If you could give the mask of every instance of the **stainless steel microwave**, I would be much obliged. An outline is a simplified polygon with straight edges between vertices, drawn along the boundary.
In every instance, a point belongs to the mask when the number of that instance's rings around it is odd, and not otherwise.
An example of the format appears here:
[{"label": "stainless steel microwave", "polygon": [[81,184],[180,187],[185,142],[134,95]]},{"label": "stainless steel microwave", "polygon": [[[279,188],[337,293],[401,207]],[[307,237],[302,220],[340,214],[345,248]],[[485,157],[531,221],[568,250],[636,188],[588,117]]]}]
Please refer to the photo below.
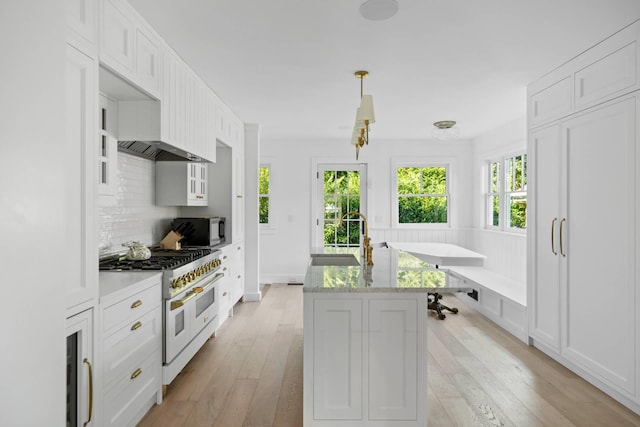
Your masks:
[{"label": "stainless steel microwave", "polygon": [[184,218],[174,218],[172,225],[173,230],[179,229],[183,231],[184,238],[181,242],[182,246],[214,246],[225,242],[225,217],[196,217]]}]

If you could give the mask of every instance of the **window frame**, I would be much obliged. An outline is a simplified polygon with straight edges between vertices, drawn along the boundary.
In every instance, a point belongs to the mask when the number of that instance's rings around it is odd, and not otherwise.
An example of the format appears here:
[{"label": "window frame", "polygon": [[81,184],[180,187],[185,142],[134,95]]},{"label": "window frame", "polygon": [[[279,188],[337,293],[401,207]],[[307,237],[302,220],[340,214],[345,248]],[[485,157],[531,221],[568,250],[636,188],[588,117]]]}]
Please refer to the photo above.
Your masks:
[{"label": "window frame", "polygon": [[[259,167],[258,180],[258,216],[259,224],[260,228],[265,229],[273,229],[273,222],[272,213],[273,211],[271,202],[272,188],[272,167],[270,163],[260,163]],[[268,193],[266,194],[260,193],[260,180],[261,170],[264,168],[268,169],[269,173],[268,188]],[[267,198],[268,203],[267,223],[260,222],[260,202],[261,198]]]},{"label": "window frame", "polygon": [[[452,228],[452,195],[451,191],[452,183],[452,162],[448,159],[426,160],[392,160],[391,169],[391,191],[392,195],[391,210],[392,226],[401,229],[431,229]],[[447,221],[444,223],[399,223],[399,198],[406,196],[398,194],[398,168],[444,168],[446,175],[446,189],[445,193],[427,193],[415,196],[446,197],[447,205]]]},{"label": "window frame", "polygon": [[[524,199],[528,202],[528,198],[529,160],[526,150],[521,150],[505,154],[499,157],[494,157],[487,159],[485,165],[486,169],[485,180],[486,189],[485,196],[485,228],[498,231],[520,234],[526,234],[529,223],[523,228],[514,227],[510,226],[510,215],[511,211],[510,206],[511,197],[515,195],[524,195]],[[512,188],[507,188],[507,174],[509,170],[508,164],[513,159],[522,157],[524,169],[521,180],[523,190],[516,190]],[[498,185],[497,193],[492,192],[492,164],[497,163],[499,168]],[[493,203],[492,199],[495,194],[499,197],[499,209],[498,213],[499,219],[498,225],[493,225]]]}]

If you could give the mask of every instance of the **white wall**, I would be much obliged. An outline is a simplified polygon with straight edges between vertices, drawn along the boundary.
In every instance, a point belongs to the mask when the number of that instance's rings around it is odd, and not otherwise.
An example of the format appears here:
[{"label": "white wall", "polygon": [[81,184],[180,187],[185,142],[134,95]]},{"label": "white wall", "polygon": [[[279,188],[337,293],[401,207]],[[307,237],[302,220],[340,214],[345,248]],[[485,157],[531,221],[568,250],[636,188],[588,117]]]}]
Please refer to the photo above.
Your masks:
[{"label": "white wall", "polygon": [[0,246],[3,292],[5,303],[0,311],[0,323],[2,327],[2,349],[0,353],[0,426],[63,426],[65,418],[65,285],[64,281],[66,212],[64,204],[65,160],[61,148],[65,140],[64,94],[65,82],[65,34],[63,1],[40,0],[27,2],[11,1],[0,2],[0,50],[3,54],[0,74],[0,233],[3,242]]},{"label": "white wall", "polygon": [[98,222],[99,246],[101,253],[116,252],[126,250],[120,245],[124,242],[131,240],[139,241],[146,245],[157,244],[168,231],[172,219],[178,216],[179,207],[164,207],[155,205],[155,163],[150,160],[118,152],[117,192],[114,203],[107,204],[101,201],[98,207]]},{"label": "white wall", "polygon": [[[311,212],[312,178],[315,174],[314,165],[319,162],[356,163],[354,149],[346,139],[338,141],[261,141],[261,163],[269,163],[271,167],[270,206],[272,210],[271,220],[274,228],[260,234],[260,283],[301,281],[305,273],[311,246],[312,219]],[[391,228],[391,163],[393,158],[430,161],[451,161],[451,187],[452,225],[457,228],[471,227],[472,221],[471,213],[472,205],[471,187],[472,159],[470,141],[391,141],[377,140],[372,137],[371,144],[362,149],[359,162],[368,164],[368,205],[367,214],[374,243],[380,239],[391,240],[401,235],[427,235],[426,231],[407,230],[399,231]],[[457,233],[452,229],[435,231],[439,241],[457,242]]]},{"label": "white wall", "polygon": [[495,129],[473,140],[473,208],[473,229],[465,231],[464,246],[488,256],[484,266],[523,283],[526,283],[526,234],[508,233],[485,229],[485,195],[487,191],[487,161],[506,155],[526,153],[527,145],[526,119],[522,118]]}]

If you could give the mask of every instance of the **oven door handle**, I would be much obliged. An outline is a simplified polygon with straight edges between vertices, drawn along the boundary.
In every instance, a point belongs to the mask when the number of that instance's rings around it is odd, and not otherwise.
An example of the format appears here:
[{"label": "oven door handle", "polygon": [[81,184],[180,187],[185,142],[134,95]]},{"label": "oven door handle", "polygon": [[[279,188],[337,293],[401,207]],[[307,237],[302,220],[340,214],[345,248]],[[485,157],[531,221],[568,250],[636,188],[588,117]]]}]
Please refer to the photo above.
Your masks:
[{"label": "oven door handle", "polygon": [[170,311],[172,311],[181,307],[188,301],[194,297],[198,294],[195,290],[190,290],[183,299],[175,301],[171,301],[170,304]]},{"label": "oven door handle", "polygon": [[222,273],[216,273],[210,281],[206,284],[202,286],[197,286],[192,289],[197,293],[201,293],[223,277],[225,275]]}]

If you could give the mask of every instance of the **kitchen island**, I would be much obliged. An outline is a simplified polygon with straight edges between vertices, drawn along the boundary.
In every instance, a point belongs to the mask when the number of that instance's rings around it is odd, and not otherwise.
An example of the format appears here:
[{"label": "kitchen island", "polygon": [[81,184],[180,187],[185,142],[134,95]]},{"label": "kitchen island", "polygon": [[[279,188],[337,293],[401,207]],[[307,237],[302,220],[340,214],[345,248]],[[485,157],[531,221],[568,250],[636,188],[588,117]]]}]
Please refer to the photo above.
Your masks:
[{"label": "kitchen island", "polygon": [[356,265],[356,258],[343,254],[312,253],[304,283],[304,427],[334,426],[349,427],[363,426],[424,427],[426,423],[427,349],[426,332],[427,294],[469,291],[467,287],[451,286],[447,269],[438,269],[406,252],[390,248],[375,249],[373,266],[367,266],[362,260]]}]

